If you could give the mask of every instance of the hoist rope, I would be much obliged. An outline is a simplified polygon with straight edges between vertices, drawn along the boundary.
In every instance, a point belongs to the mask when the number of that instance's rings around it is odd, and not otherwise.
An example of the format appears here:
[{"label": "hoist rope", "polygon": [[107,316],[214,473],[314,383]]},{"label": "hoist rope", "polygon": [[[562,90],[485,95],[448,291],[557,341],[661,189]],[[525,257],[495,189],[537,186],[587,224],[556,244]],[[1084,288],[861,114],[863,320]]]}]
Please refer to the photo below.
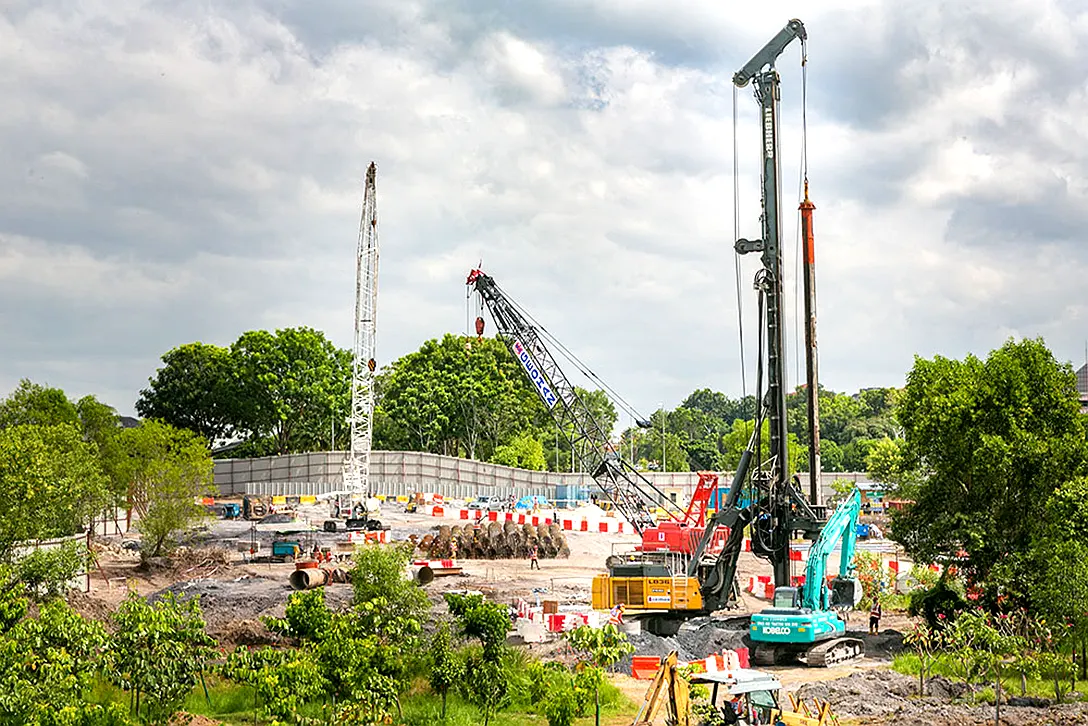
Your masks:
[{"label": "hoist rope", "polygon": [[[734,242],[740,238],[739,203],[739,170],[738,147],[738,108],[737,99],[738,87],[733,83],[732,90],[733,154],[733,238]],[[747,395],[746,376],[746,363],[744,349],[743,304],[742,306],[740,256],[734,244],[734,266],[736,287],[740,369],[742,385],[742,402]]]}]

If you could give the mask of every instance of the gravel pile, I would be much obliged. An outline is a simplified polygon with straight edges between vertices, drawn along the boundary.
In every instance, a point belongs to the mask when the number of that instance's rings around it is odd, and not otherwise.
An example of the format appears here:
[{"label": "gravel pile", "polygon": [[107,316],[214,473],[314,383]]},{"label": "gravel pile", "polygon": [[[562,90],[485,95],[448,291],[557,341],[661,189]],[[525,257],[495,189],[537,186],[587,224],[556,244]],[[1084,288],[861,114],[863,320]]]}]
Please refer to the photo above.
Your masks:
[{"label": "gravel pile", "polygon": [[[677,634],[671,637],[661,637],[646,632],[630,635],[629,640],[636,649],[634,655],[643,656],[665,656],[676,650],[680,661],[693,661],[702,659],[714,653],[746,647],[744,639],[747,630],[725,627],[709,618],[698,618],[685,623]],[[625,673],[630,673],[632,659],[628,657],[617,664],[617,669]]]},{"label": "gravel pile", "polygon": [[[241,621],[259,620],[260,616],[282,617],[288,596],[293,592],[286,579],[276,580],[259,577],[243,576],[235,579],[225,580],[204,578],[175,583],[149,596],[149,602],[154,602],[170,591],[183,599],[199,596],[202,610],[210,632],[232,629],[233,625]],[[351,599],[351,588],[347,586],[331,586],[325,588],[326,601],[334,610]]]}]

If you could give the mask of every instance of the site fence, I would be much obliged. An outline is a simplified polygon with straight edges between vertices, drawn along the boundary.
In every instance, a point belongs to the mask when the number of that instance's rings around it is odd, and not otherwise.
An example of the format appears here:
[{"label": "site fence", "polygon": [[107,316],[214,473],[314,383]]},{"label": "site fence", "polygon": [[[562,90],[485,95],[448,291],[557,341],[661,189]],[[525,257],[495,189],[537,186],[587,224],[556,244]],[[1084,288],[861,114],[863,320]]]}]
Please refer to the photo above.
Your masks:
[{"label": "site fence", "polygon": [[[420,452],[374,451],[371,456],[370,487],[373,493],[389,496],[410,495],[416,492],[432,493],[455,499],[485,495],[522,497],[532,495],[543,496],[554,502],[558,492],[585,487],[593,494],[597,491],[595,483],[587,474],[523,470],[474,460]],[[215,483],[221,496],[257,495],[266,496],[291,496],[318,495],[339,490],[346,452],[314,452],[301,454],[243,459],[225,459],[215,461]],[[668,497],[684,505],[689,501],[698,479],[697,472],[645,472],[644,476]],[[831,495],[830,483],[839,478],[862,483],[866,478],[863,473],[823,473],[820,477],[822,501]],[[808,477],[802,473],[802,481],[807,493]],[[730,474],[724,474],[723,484],[728,484]]]}]

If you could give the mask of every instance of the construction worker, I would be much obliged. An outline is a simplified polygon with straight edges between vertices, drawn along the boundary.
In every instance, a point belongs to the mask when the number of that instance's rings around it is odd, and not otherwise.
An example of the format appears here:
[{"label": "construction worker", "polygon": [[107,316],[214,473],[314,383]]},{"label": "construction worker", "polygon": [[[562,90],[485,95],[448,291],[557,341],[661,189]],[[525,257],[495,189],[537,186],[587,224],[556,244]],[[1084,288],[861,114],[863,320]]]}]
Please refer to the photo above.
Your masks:
[{"label": "construction worker", "polygon": [[621,625],[623,622],[623,614],[625,610],[625,603],[619,603],[610,610],[609,624],[614,625]]},{"label": "construction worker", "polygon": [[740,713],[743,709],[743,705],[737,696],[728,696],[720,709],[721,723],[730,726],[740,723]]},{"label": "construction worker", "polygon": [[879,633],[879,625],[882,614],[882,610],[878,595],[875,596],[870,610],[869,625],[869,633],[874,635]]},{"label": "construction worker", "polygon": [[538,556],[539,549],[537,544],[534,543],[531,547],[530,552],[530,569],[540,569],[539,565]]}]

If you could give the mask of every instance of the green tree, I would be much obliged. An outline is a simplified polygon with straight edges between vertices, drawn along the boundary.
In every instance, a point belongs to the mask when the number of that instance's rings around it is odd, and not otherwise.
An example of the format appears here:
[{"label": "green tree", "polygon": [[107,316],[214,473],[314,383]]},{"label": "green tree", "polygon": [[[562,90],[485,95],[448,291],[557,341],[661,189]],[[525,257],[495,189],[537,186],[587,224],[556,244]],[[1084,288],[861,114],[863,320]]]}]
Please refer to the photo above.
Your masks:
[{"label": "green tree", "polygon": [[94,395],[86,395],[75,404],[80,424],[86,440],[93,442],[101,449],[120,431],[120,419],[115,409],[101,402]]},{"label": "green tree", "polygon": [[[381,723],[394,712],[400,713],[399,693],[409,686],[409,673],[404,659],[408,655],[415,655],[414,644],[418,639],[396,639],[372,634],[366,618],[360,618],[358,613],[344,614],[332,614],[325,632],[311,644],[320,671],[334,697],[334,709],[339,723]],[[372,601],[365,607],[374,607],[377,603]]]},{"label": "green tree", "polygon": [[699,410],[728,426],[738,419],[751,420],[756,415],[756,403],[755,396],[749,395],[738,400],[734,400],[722,393],[705,389],[698,389],[688,396],[681,404],[680,408]]},{"label": "green tree", "polygon": [[505,651],[506,641],[510,626],[510,617],[508,607],[484,600],[481,595],[469,594],[447,593],[445,598],[450,611],[458,620],[462,636],[468,638],[477,638],[481,642],[484,659],[499,663]]},{"label": "green tree", "polygon": [[[569,423],[561,429],[554,421],[551,414],[536,400],[536,393],[529,391],[533,399],[531,407],[536,412],[532,425],[532,430],[540,432],[539,437],[544,449],[544,456],[547,466],[553,471],[571,471],[571,441],[573,429]],[[575,393],[585,406],[590,416],[604,436],[608,438],[615,427],[618,417],[613,403],[606,393],[600,390],[590,391],[575,385]],[[526,387],[523,375],[519,369],[518,374]],[[585,453],[578,450],[576,461]]]},{"label": "green tree", "polygon": [[279,329],[273,333],[266,331],[250,331],[241,335],[231,348],[231,358],[240,396],[238,429],[247,432],[250,438],[270,437],[277,453],[284,454],[304,450],[327,431],[334,414],[347,411],[350,398],[351,356],[349,351],[336,348],[321,332],[309,327]]},{"label": "green tree", "polygon": [[83,619],[62,600],[54,600],[40,606],[36,617],[21,620],[0,637],[0,724],[33,724],[37,726],[71,726],[75,724],[91,726],[130,726],[131,722],[120,704],[105,706],[89,703],[84,700],[102,663],[100,655],[108,637],[101,624]]},{"label": "green tree", "polygon": [[136,406],[137,412],[143,417],[162,421],[176,427],[190,430],[204,437],[209,445],[231,436],[242,423],[241,400],[241,383],[235,362],[228,348],[197,342],[173,348],[162,356],[162,365],[149,380],[149,386],[141,391]]},{"label": "green tree", "polygon": [[254,691],[254,717],[273,717],[273,724],[284,724],[294,721],[304,703],[324,696],[329,685],[323,676],[314,652],[307,648],[285,649],[265,648],[253,651],[243,647],[232,651],[223,663],[216,667],[216,671],[225,678],[250,686]]},{"label": "green tree", "polygon": [[529,470],[545,470],[546,466],[543,449],[540,441],[532,435],[526,434],[519,434],[508,443],[497,446],[491,459],[492,463]]},{"label": "green tree", "polygon": [[600,669],[612,667],[617,661],[635,652],[634,646],[629,643],[625,634],[612,624],[607,624],[599,629],[583,626],[568,632],[564,636],[578,659],[586,678],[592,685],[595,704],[595,723],[600,724],[600,687],[602,680]]},{"label": "green tree", "polygon": [[37,425],[42,426],[67,425],[80,426],[80,417],[75,405],[68,399],[63,390],[44,386],[34,383],[28,379],[22,379],[14,391],[0,403],[0,428],[21,425]]},{"label": "green tree", "polygon": [[101,469],[94,445],[86,442],[78,428],[71,424],[49,425],[19,424],[0,429],[0,501],[4,502],[3,512],[0,516],[0,560],[11,559],[13,545],[19,541],[72,535],[99,509],[106,497],[106,479]]},{"label": "green tree", "polygon": [[832,501],[828,504],[832,504],[840,502],[857,487],[857,483],[849,479],[840,478],[834,480],[831,484],[831,488],[833,492]]},{"label": "green tree", "polygon": [[509,673],[499,663],[478,655],[470,655],[466,661],[464,685],[463,689],[465,697],[478,708],[483,716],[483,724],[487,726],[494,714],[507,703],[509,691]]},{"label": "green tree", "polygon": [[1081,679],[1088,679],[1088,477],[1079,477],[1065,483],[1052,494],[1046,504],[1042,521],[1029,557],[1019,564],[1034,573],[1028,593],[1033,608],[1052,622],[1065,622],[1069,626],[1067,637],[1076,653]]},{"label": "green tree", "polygon": [[930,675],[939,655],[945,648],[944,631],[930,627],[924,623],[920,623],[904,636],[904,643],[912,647],[919,660],[919,696],[925,696],[926,679]]},{"label": "green tree", "polygon": [[1045,516],[1045,507],[1052,493],[1085,468],[1086,442],[1071,366],[1058,364],[1041,340],[1010,341],[983,361],[971,356],[960,362],[943,358],[915,360],[897,415],[905,430],[907,464],[925,473],[913,492],[914,505],[894,514],[892,534],[917,561],[933,562],[964,554],[961,564],[971,579],[1015,597],[1026,597],[1033,574],[1022,565]]},{"label": "green tree", "polygon": [[440,695],[442,700],[441,718],[446,719],[447,693],[464,679],[464,662],[458,657],[451,647],[450,630],[448,624],[443,623],[432,637],[430,652],[430,668],[429,681],[432,691]]},{"label": "green tree", "polygon": [[[271,631],[299,639],[304,656],[293,661],[257,654],[242,654],[235,658],[229,676],[250,684],[254,678],[266,677],[281,681],[301,682],[304,677],[315,678],[333,699],[326,710],[334,723],[381,723],[395,711],[400,712],[399,694],[408,684],[403,659],[405,648],[412,645],[397,638],[387,638],[374,632],[376,620],[387,633],[393,629],[388,619],[382,618],[382,611],[388,609],[386,598],[370,598],[358,612],[334,613],[328,609],[322,588],[292,594],[289,599],[285,619],[262,618]],[[298,703],[274,694],[262,694],[263,710],[283,718],[288,708],[297,708]],[[317,687],[311,681],[302,685],[306,693]]]},{"label": "green tree", "polygon": [[502,341],[496,338],[473,339],[447,334],[440,340],[427,340],[419,350],[397,360],[382,376],[380,407],[393,425],[383,434],[389,438],[380,445],[487,460],[494,454],[496,447],[531,429],[532,421],[544,413],[543,406],[525,380],[521,369]]},{"label": "green tree", "polygon": [[[730,470],[735,468],[752,435],[754,424],[750,421],[737,420],[722,438],[722,453],[719,469]],[[807,471],[808,466],[807,455],[807,448],[800,444],[796,435],[791,432],[787,438],[787,445],[789,460],[788,470],[790,475],[800,471]],[[759,460],[765,460],[769,456],[770,438],[770,422],[764,418],[761,434]]]},{"label": "green tree", "polygon": [[0,637],[9,632],[26,614],[29,608],[29,602],[23,595],[24,588],[17,586],[16,576],[11,568],[5,565],[0,565]]},{"label": "green tree", "polygon": [[137,525],[145,540],[140,554],[145,558],[159,556],[169,545],[172,536],[193,526],[205,517],[206,512],[196,499],[214,494],[213,467],[205,440],[197,434],[156,421],[145,421],[138,427],[122,430],[116,442],[125,455],[118,458],[115,479],[127,482],[132,507],[138,515]]},{"label": "green tree", "polygon": [[868,456],[876,442],[874,439],[862,438],[855,438],[848,443],[842,446],[842,459],[841,470],[850,472],[867,470],[866,464]]},{"label": "green tree", "polygon": [[845,452],[843,448],[833,440],[824,440],[821,438],[820,446],[821,462],[821,470],[824,472],[838,472],[847,471],[844,469],[845,457]]},{"label": "green tree", "polygon": [[318,641],[328,632],[332,614],[326,604],[324,587],[293,593],[289,596],[285,611],[285,619],[263,617],[262,621],[273,632],[302,640]]},{"label": "green tree", "polygon": [[148,718],[155,722],[165,722],[175,712],[182,701],[201,679],[208,662],[212,657],[215,641],[207,635],[198,597],[180,602],[173,593],[167,593],[152,605],[132,591],[113,615],[116,631],[110,643],[107,655],[109,666],[106,671],[112,683],[132,693],[134,709],[138,715],[144,707]]},{"label": "green tree", "polygon": [[396,545],[365,544],[357,548],[354,557],[355,566],[352,579],[354,594],[353,604],[361,620],[363,634],[380,636],[384,643],[397,645],[405,650],[411,650],[421,632],[431,606],[425,592],[405,574],[412,555],[412,547],[409,542]]}]

